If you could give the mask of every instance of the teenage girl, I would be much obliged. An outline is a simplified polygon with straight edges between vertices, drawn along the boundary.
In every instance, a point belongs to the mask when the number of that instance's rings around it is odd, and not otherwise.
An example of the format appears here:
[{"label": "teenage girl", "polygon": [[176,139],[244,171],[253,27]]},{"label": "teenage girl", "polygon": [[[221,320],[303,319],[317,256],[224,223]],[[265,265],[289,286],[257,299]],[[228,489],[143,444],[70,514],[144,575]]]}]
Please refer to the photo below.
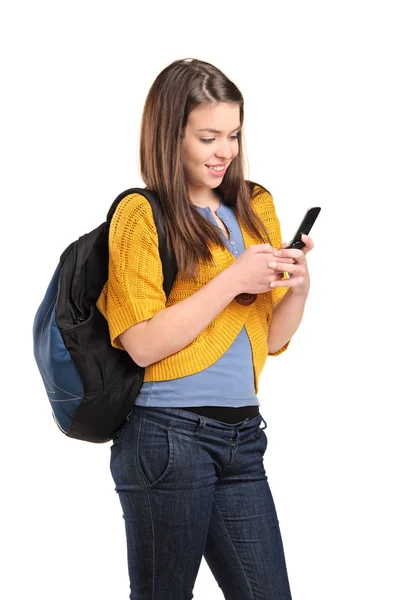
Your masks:
[{"label": "teenage girl", "polygon": [[259,411],[258,384],[267,356],[282,354],[300,324],[310,285],[306,255],[313,247],[312,239],[303,235],[304,249],[283,250],[279,223],[269,191],[259,184],[245,180],[243,146],[244,99],[236,85],[215,66],[197,59],[175,60],[157,76],[147,96],[141,121],[140,156],[141,175],[146,187],[156,192],[161,202],[168,242],[175,254],[179,270],[169,297],[165,297],[157,233],[150,204],[140,193],[128,196],[119,204],[110,226],[109,278],[96,305],[108,321],[112,346],[127,351],[136,363],[145,368],[144,382],[131,414],[113,436],[110,467],[122,507],[126,531],[131,600],[190,600],[203,555],[226,599],[233,600],[289,600],[291,596],[277,514],[263,464],[267,443],[264,420]]}]

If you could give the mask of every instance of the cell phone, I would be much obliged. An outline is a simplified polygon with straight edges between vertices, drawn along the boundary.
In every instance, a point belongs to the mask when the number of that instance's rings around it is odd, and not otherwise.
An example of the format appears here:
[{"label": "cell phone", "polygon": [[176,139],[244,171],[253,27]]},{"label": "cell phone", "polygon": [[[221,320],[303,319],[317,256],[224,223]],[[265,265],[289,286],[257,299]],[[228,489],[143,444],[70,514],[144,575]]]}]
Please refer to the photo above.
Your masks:
[{"label": "cell phone", "polygon": [[306,245],[301,240],[301,235],[304,234],[308,235],[312,227],[320,212],[321,207],[311,207],[306,213],[295,235],[289,244],[285,249],[290,249],[294,248],[296,249],[300,249]]}]

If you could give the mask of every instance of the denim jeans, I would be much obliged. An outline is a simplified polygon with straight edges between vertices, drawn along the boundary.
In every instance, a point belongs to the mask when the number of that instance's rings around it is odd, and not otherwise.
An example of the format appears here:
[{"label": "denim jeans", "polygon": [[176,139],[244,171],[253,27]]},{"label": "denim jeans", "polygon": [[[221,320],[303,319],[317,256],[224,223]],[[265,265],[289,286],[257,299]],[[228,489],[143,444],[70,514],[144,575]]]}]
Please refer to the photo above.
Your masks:
[{"label": "denim jeans", "polygon": [[122,507],[126,533],[131,600],[189,600],[193,598],[193,589],[203,555],[226,600],[291,600],[291,596],[278,518],[263,464],[263,457],[267,447],[266,424],[261,414],[236,424],[228,424],[178,408],[154,408],[135,406],[130,416],[114,434],[111,455],[110,467]]}]

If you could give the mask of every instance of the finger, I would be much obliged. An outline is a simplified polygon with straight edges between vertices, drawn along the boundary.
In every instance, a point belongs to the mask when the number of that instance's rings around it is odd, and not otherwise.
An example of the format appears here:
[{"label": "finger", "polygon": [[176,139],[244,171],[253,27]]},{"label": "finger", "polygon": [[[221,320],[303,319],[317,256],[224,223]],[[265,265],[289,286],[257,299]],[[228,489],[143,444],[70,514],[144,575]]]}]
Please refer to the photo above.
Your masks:
[{"label": "finger", "polygon": [[274,248],[269,244],[268,243],[266,244],[256,244],[256,248],[255,252],[258,253],[273,252]]},{"label": "finger", "polygon": [[281,249],[279,250],[274,250],[273,253],[275,257],[286,258],[291,258],[295,260],[295,262],[303,262],[305,259],[305,255],[303,251],[298,249]]},{"label": "finger", "polygon": [[271,252],[271,256],[269,259],[270,261],[278,263],[280,265],[294,264],[297,262],[292,258],[283,258],[274,256]]},{"label": "finger", "polygon": [[270,288],[274,289],[277,288],[290,288],[294,287],[303,283],[304,278],[302,277],[291,277],[288,279],[283,279],[275,280],[271,281],[270,286]]},{"label": "finger", "polygon": [[307,234],[302,234],[301,238],[302,240],[306,245],[308,247],[311,249],[315,248],[314,247],[314,243],[310,236],[306,235]]},{"label": "finger", "polygon": [[301,239],[305,245],[306,246],[302,249],[303,253],[303,254],[307,254],[308,252],[314,248],[314,243],[312,239],[308,236],[306,234],[302,234]]},{"label": "finger", "polygon": [[267,264],[271,269],[280,271],[281,272],[287,272],[291,275],[300,276],[305,276],[305,269],[303,265],[295,264],[279,263],[272,261]]},{"label": "finger", "polygon": [[273,249],[272,247],[270,252],[255,252],[258,254],[264,254],[266,260],[271,261],[288,264],[288,263],[293,264],[296,262],[293,258],[284,258],[276,257],[273,253]]},{"label": "finger", "polygon": [[281,249],[286,248],[289,244],[289,242],[283,242],[280,247]]},{"label": "finger", "polygon": [[[277,262],[276,258],[272,256],[271,259],[274,259],[268,262],[266,266],[272,271],[280,273],[283,273],[289,270],[287,269],[297,264],[292,261],[290,263],[288,262]],[[272,267],[270,267],[270,266],[271,263],[276,265]],[[292,259],[286,259],[287,261]]]}]

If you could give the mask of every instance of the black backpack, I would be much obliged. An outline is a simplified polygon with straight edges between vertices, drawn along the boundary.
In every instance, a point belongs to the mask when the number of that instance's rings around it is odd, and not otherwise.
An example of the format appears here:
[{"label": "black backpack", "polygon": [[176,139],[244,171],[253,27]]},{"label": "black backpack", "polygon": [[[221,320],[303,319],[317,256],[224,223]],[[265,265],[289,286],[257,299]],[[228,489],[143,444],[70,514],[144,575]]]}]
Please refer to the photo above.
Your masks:
[{"label": "black backpack", "polygon": [[111,219],[120,201],[129,194],[139,193],[146,197],[151,205],[158,233],[160,256],[162,263],[164,280],[163,285],[166,296],[170,293],[177,271],[175,256],[168,254],[162,212],[157,196],[149,189],[133,188],[122,192],[112,204],[105,222],[69,245],[63,253],[35,317],[33,329],[34,353],[52,408],[54,420],[63,433],[72,438],[97,443],[107,442],[112,439],[113,434],[132,412],[136,397],[143,383],[144,368],[137,365],[126,351],[114,348],[111,344],[107,321],[95,306],[108,277],[108,236]]}]

